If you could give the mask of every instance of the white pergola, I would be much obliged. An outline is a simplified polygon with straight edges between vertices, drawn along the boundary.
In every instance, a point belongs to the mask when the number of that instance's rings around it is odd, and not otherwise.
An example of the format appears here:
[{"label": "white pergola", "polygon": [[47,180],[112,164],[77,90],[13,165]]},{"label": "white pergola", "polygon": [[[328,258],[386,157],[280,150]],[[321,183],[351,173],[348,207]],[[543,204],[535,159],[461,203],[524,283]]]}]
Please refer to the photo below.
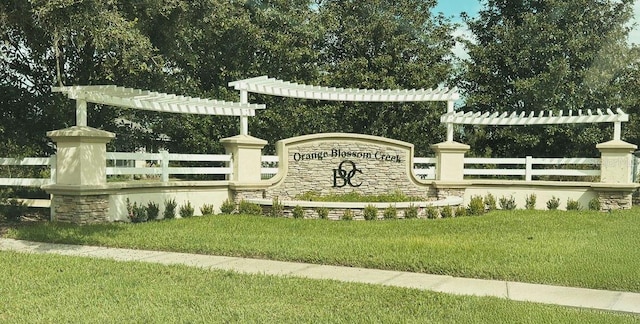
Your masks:
[{"label": "white pergola", "polygon": [[[438,101],[447,102],[447,112],[454,112],[454,102],[460,98],[456,88],[452,89],[445,88],[431,89],[417,89],[407,90],[385,89],[363,89],[341,88],[307,85],[289,82],[265,76],[252,78],[231,82],[228,85],[240,91],[240,102],[248,104],[248,92],[254,93],[285,97],[315,100],[334,101],[371,102],[415,102]],[[241,133],[246,133],[248,126],[248,118],[245,116],[241,116]],[[450,124],[451,129],[449,133],[453,136],[453,124]]]},{"label": "white pergola", "polygon": [[231,102],[155,92],[112,85],[92,85],[88,86],[74,86],[52,87],[52,91],[66,94],[68,98],[76,100],[76,126],[87,126],[87,102],[112,106],[162,112],[210,115],[239,116],[244,119],[255,115],[255,110],[264,109],[266,105]]},{"label": "white pergola", "polygon": [[608,108],[605,114],[601,109],[597,109],[595,113],[588,108],[585,115],[582,110],[578,110],[575,116],[573,111],[569,110],[567,115],[564,115],[562,111],[555,115],[553,111],[548,111],[546,115],[544,111],[540,111],[537,115],[531,111],[527,116],[525,112],[518,113],[516,112],[509,113],[489,112],[449,112],[441,116],[441,123],[447,123],[447,125],[459,124],[478,125],[538,125],[561,124],[594,123],[614,123],[614,140],[621,140],[621,122],[629,122],[629,116],[619,108],[615,112]]}]

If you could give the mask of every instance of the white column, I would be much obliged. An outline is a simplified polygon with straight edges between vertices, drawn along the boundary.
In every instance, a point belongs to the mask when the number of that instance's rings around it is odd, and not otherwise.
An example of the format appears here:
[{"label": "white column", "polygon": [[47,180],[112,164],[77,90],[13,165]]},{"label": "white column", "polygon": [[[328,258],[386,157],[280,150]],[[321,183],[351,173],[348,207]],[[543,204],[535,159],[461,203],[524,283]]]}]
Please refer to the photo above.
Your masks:
[{"label": "white column", "polygon": [[[453,123],[449,122],[451,123],[447,123],[447,137],[446,141],[449,142],[453,142],[453,133],[454,129],[453,127]],[[454,101],[447,101],[447,113],[452,113],[454,110]]]},{"label": "white column", "polygon": [[79,126],[87,126],[87,103],[85,99],[81,99],[80,98],[76,99],[76,125]]},{"label": "white column", "polygon": [[[249,116],[244,115],[240,116],[240,135],[248,135],[248,117]],[[247,90],[240,90],[240,103],[243,104],[248,104],[248,94]]]}]

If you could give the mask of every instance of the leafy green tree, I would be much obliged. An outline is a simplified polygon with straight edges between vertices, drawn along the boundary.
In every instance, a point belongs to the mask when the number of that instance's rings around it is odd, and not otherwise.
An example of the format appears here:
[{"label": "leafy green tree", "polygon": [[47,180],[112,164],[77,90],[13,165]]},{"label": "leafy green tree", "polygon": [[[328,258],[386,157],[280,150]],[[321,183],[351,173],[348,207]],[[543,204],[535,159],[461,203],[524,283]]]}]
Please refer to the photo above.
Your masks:
[{"label": "leafy green tree", "polygon": [[[626,43],[633,1],[547,0],[520,0],[516,1],[488,0],[477,18],[465,18],[476,41],[467,43],[470,59],[464,63],[461,83],[466,95],[466,110],[512,112],[551,110],[574,110],[618,109],[629,110],[633,104],[630,96],[638,96],[637,90],[620,92],[638,56]],[[494,127],[467,127],[461,134],[477,155],[515,156],[533,155],[540,156],[557,156],[598,155],[595,144],[612,139],[612,124],[583,124],[579,125],[566,125]]]},{"label": "leafy green tree", "polygon": [[[321,84],[342,87],[386,89],[409,88],[434,88],[447,83],[452,70],[450,50],[454,43],[452,33],[454,26],[442,16],[432,17],[431,12],[437,1],[413,0],[392,1],[380,0],[362,2],[353,0],[342,1],[327,0],[319,2],[319,14],[326,31],[323,41],[321,67],[323,73]],[[413,142],[416,146],[417,154],[425,154],[430,150],[429,145],[441,141],[444,137],[445,131],[439,122],[439,116],[446,111],[446,104],[416,103],[342,103],[337,106],[334,116],[338,121],[338,129],[348,132],[355,132],[383,136]]]}]

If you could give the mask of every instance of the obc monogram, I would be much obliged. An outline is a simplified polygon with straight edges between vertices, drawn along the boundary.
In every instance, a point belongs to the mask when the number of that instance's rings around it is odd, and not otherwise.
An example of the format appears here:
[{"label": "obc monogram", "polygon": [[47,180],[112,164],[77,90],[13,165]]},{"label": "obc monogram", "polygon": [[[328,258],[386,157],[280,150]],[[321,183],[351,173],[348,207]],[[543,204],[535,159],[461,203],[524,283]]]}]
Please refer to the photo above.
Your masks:
[{"label": "obc monogram", "polygon": [[[351,181],[356,175],[358,173],[362,174],[362,171],[356,167],[356,165],[353,161],[345,160],[339,164],[337,169],[333,169],[333,187],[337,188],[341,188],[347,185],[353,187],[357,187],[361,186],[362,182],[355,184]],[[346,164],[351,165],[351,169],[348,171],[342,168]],[[337,180],[340,179],[342,183],[340,185]]]}]

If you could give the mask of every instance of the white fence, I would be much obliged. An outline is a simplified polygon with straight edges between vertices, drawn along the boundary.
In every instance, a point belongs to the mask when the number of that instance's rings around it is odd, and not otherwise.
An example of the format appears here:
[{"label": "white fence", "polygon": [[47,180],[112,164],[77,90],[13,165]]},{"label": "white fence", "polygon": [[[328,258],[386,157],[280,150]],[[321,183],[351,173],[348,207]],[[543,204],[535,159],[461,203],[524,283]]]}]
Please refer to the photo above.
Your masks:
[{"label": "white fence", "polygon": [[[110,152],[106,153],[107,163],[107,176],[139,175],[148,176],[155,176],[164,182],[169,181],[171,175],[218,175],[222,179],[229,179],[232,174],[231,161],[231,155],[202,154],[175,154],[164,151],[159,153],[136,153]],[[518,178],[529,181],[538,180],[544,177],[551,177],[575,180],[596,181],[592,178],[600,176],[600,158],[535,158],[529,156],[522,158],[464,158],[465,167],[464,172],[465,178]],[[50,157],[28,158],[15,159],[11,158],[0,158],[0,166],[36,166],[49,167],[51,176],[47,178],[26,178],[6,176],[0,178],[0,186],[33,187],[40,187],[47,184],[55,183],[55,156]],[[435,170],[436,158],[428,157],[415,157],[414,162],[414,174],[424,180],[435,179]],[[278,156],[262,156],[262,178],[267,179],[275,175],[278,171]],[[31,206],[44,207],[49,207],[49,200],[35,199],[22,199]],[[204,166],[172,166],[176,161],[207,165]]]},{"label": "white fence", "polygon": [[[55,183],[56,179],[55,166],[56,161],[55,156],[50,157],[38,157],[16,158],[0,158],[0,166],[11,167],[15,166],[26,167],[45,167],[49,168],[50,172],[49,178],[34,178],[12,177],[12,173],[3,171],[4,175],[0,179],[0,187],[26,187],[39,188],[44,185]],[[50,199],[38,199],[14,197],[25,204],[32,207],[41,207],[46,208],[50,207]]]},{"label": "white fence", "polygon": [[[528,156],[523,158],[464,158],[465,167],[464,174],[466,178],[477,177],[484,178],[517,177],[527,181],[537,180],[543,177],[573,177],[577,179],[591,177],[600,177],[600,158],[535,158]],[[436,178],[436,157],[414,157],[414,175],[423,180],[432,180]],[[263,178],[269,178],[277,173],[278,156],[262,156],[263,166],[262,170]],[[575,168],[566,168],[572,166]]]},{"label": "white fence", "polygon": [[[107,152],[106,157],[109,165],[106,170],[107,176],[129,175],[160,176],[162,182],[168,182],[171,175],[221,175],[227,178],[232,174],[232,168],[229,166],[231,161],[231,155],[201,154],[178,154],[162,151],[159,153],[137,153]],[[187,162],[200,162],[203,164],[217,164],[219,165],[199,166],[171,166],[171,163],[176,161]],[[131,163],[119,163],[119,161],[125,161]]]}]

